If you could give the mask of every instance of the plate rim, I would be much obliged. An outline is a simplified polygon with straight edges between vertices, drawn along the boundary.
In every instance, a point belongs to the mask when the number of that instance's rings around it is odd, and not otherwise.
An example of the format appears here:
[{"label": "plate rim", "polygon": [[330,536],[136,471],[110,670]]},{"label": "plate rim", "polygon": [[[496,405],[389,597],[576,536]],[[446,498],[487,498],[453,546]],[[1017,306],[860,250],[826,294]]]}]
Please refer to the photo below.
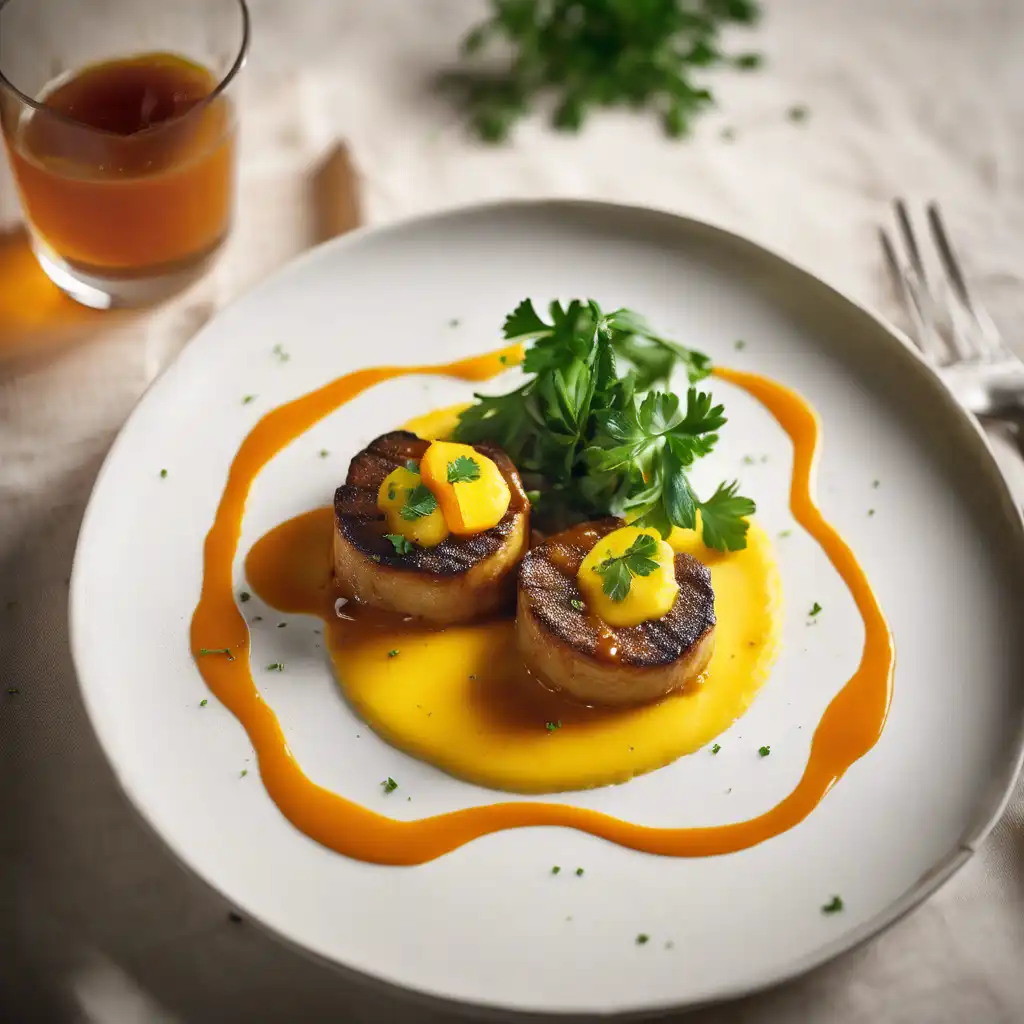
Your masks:
[{"label": "plate rim", "polygon": [[[592,216],[633,214],[660,219],[678,231],[715,236],[804,279],[870,322],[884,342],[907,361],[899,372],[916,372],[919,387],[931,390],[943,420],[957,423],[966,444],[973,444],[981,460],[975,474],[985,477],[1017,542],[1017,558],[1024,564],[1024,509],[1015,499],[982,426],[956,400],[906,333],[844,290],[823,279],[803,264],[771,247],[722,224],[655,205],[577,198],[501,198],[479,203],[453,204],[381,224],[367,224],[307,249],[225,303],[141,393],[110,446],[95,477],[83,515],[73,555],[67,608],[70,652],[78,691],[96,740],[129,807],[181,867],[229,904],[234,904],[153,819],[108,745],[100,711],[82,681],[80,648],[84,645],[80,614],[74,610],[85,602],[78,565],[96,513],[96,496],[139,412],[157,388],[167,386],[219,329],[218,322],[260,290],[278,285],[283,278],[301,274],[306,264],[330,258],[329,253],[359,246],[365,240],[461,217],[494,214],[509,210],[572,209]],[[605,1019],[634,1020],[677,1010],[692,1010],[742,998],[788,983],[881,935],[944,886],[963,868],[1004,814],[1024,764],[1024,716],[1017,725],[1011,757],[979,803],[973,826],[923,875],[900,896],[856,928],[764,977],[754,978],[713,996],[692,1001],[660,1001],[637,1009],[613,1010],[600,1015]],[[354,967],[306,945],[263,920],[257,913],[243,906],[248,918],[276,941],[356,982],[434,1009],[443,1008],[498,1019],[534,1020],[557,1018],[562,1021],[593,1019],[593,1012],[524,1008],[467,999],[410,985],[382,974]]]}]

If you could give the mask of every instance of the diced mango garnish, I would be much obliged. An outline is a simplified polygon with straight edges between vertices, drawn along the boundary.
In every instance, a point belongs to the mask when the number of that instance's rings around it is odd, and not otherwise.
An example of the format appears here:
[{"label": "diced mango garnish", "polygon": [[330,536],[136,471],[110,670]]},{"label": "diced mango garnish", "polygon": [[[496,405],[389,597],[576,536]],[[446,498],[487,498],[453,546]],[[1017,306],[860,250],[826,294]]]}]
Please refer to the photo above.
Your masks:
[{"label": "diced mango garnish", "polygon": [[510,489],[496,464],[469,445],[440,441],[433,441],[420,461],[420,470],[423,481],[436,497],[449,528],[454,535],[464,536],[479,533],[496,526],[505,515],[511,500]]},{"label": "diced mango garnish", "polygon": [[[597,542],[581,563],[577,576],[577,582],[589,610],[610,626],[626,627],[661,618],[672,609],[678,594],[678,585],[675,578],[674,551],[655,529],[626,526],[610,533]],[[658,565],[647,575],[630,575],[628,594],[620,600],[616,600],[604,592],[604,576],[595,570],[610,558],[621,558],[640,536],[647,534],[656,540],[655,552],[650,556]]]},{"label": "diced mango garnish", "polygon": [[391,472],[383,481],[378,491],[377,506],[385,515],[389,533],[399,534],[418,546],[427,548],[437,546],[450,534],[445,518],[439,505],[427,514],[411,518],[402,515],[402,509],[406,507],[410,494],[423,484],[420,474],[404,467],[399,467]]}]

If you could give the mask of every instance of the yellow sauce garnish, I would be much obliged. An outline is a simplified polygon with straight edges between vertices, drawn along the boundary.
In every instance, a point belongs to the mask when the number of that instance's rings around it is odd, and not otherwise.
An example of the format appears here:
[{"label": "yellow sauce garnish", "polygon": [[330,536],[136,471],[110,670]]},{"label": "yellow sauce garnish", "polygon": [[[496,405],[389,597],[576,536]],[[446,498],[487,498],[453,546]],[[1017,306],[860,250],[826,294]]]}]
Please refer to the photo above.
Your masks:
[{"label": "yellow sauce garnish", "polygon": [[424,484],[434,493],[451,533],[461,537],[486,531],[499,523],[508,509],[511,499],[510,489],[501,472],[493,461],[469,445],[437,440],[430,444],[419,463]]},{"label": "yellow sauce garnish", "polygon": [[420,475],[404,467],[398,467],[385,478],[378,491],[377,504],[379,509],[384,512],[389,533],[401,535],[411,542],[425,548],[437,546],[449,535],[449,529],[441,509],[438,505],[428,514],[411,518],[402,515],[402,509],[406,507],[410,495],[422,482]]},{"label": "yellow sauce garnish", "polygon": [[[858,668],[830,702],[815,732],[808,761],[799,782],[784,799],[751,819],[719,825],[688,827],[651,827],[566,803],[508,800],[415,820],[397,820],[375,812],[312,781],[300,768],[274,711],[256,687],[252,676],[248,627],[235,600],[232,571],[247,497],[255,477],[279,451],[330,413],[379,382],[409,374],[446,375],[469,381],[483,381],[522,359],[522,345],[450,364],[358,370],[268,412],[248,434],[233,459],[219,506],[204,545],[202,591],[191,622],[190,643],[198,669],[213,694],[240,720],[254,748],[263,785],[283,815],[310,838],[345,855],[380,864],[412,865],[432,860],[480,837],[506,829],[534,826],[557,826],[577,829],[629,848],[665,856],[692,857],[736,852],[777,836],[803,821],[856,761],[875,745],[884,727],[890,703],[895,650],[888,625],[872,589],[855,555],[815,505],[810,489],[820,428],[813,410],[798,393],[759,375],[719,369],[715,375],[744,389],[763,404],[793,440],[794,452],[790,505],[796,519],[818,543],[851,592],[864,624],[864,643]],[[311,577],[319,578],[329,597],[335,596],[323,568],[331,560],[320,533],[314,533],[304,564]],[[234,659],[199,656],[202,649],[229,648]]]},{"label": "yellow sauce garnish", "polygon": [[[661,618],[671,610],[679,591],[675,576],[672,548],[660,536],[656,529],[627,526],[610,533],[596,543],[581,563],[577,576],[577,581],[590,612],[611,626],[626,627],[638,625],[643,622]],[[649,556],[658,565],[646,575],[634,575],[630,578],[628,592],[620,601],[605,592],[605,576],[598,571],[607,560],[623,557],[638,538],[647,535],[655,541],[654,553]]]}]

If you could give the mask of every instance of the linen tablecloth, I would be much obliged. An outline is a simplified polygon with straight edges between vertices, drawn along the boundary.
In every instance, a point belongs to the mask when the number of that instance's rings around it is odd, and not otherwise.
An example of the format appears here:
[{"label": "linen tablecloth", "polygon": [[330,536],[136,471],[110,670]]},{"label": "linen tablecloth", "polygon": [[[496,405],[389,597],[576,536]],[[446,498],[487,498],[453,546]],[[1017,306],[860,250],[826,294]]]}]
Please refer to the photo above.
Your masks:
[{"label": "linen tablecloth", "polygon": [[[163,307],[140,315],[92,314],[61,300],[36,271],[17,231],[17,203],[8,179],[0,184],[0,321],[0,1021],[408,1021],[436,1024],[452,1015],[348,979],[278,943],[253,924],[233,921],[223,900],[183,871],[125,803],[85,718],[67,650],[67,578],[80,519],[98,467],[118,428],[147,385],[219,306],[313,242],[353,219],[345,199],[327,217],[311,183],[318,163],[343,139],[354,162],[365,221],[379,223],[438,208],[493,198],[570,196],[641,202],[709,219],[766,243],[887,316],[900,319],[879,258],[875,230],[894,195],[941,200],[974,282],[1011,343],[1024,353],[1024,60],[1024,4],[1003,0],[765,0],[766,17],[756,36],[738,45],[763,49],[769,60],[762,73],[715,77],[719,106],[684,143],[666,141],[654,119],[625,112],[601,114],[580,137],[556,135],[540,117],[527,121],[507,147],[487,148],[467,137],[457,115],[431,87],[437,73],[454,62],[457,38],[484,10],[478,2],[378,0],[253,0],[254,45],[245,83],[240,222],[224,259],[210,278]],[[698,1013],[710,1022],[829,1020],[845,1024],[1024,1020],[1024,790],[1019,786],[1006,816],[967,867],[938,894],[876,941],[781,989]],[[785,117],[791,105],[806,104],[811,116],[798,126]],[[1019,462],[1003,448],[1004,467],[1020,481]]]}]

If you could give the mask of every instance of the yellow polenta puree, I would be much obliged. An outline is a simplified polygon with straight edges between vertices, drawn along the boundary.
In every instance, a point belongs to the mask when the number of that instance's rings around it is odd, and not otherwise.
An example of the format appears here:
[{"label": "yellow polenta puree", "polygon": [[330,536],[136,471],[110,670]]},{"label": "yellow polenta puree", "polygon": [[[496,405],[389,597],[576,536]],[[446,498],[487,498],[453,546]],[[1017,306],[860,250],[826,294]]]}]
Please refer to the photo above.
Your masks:
[{"label": "yellow polenta puree", "polygon": [[623,709],[588,709],[543,689],[520,665],[511,619],[439,630],[399,621],[391,628],[360,628],[359,623],[340,620],[327,634],[337,675],[347,699],[372,728],[393,745],[452,774],[481,785],[525,794],[582,789],[620,782],[665,765],[710,743],[745,712],[769,674],[778,646],[781,607],[779,575],[771,542],[763,530],[752,522],[744,551],[723,554],[705,549],[695,534],[682,530],[673,542],[709,564],[716,597],[716,649],[705,677],[691,689],[654,705]]}]

